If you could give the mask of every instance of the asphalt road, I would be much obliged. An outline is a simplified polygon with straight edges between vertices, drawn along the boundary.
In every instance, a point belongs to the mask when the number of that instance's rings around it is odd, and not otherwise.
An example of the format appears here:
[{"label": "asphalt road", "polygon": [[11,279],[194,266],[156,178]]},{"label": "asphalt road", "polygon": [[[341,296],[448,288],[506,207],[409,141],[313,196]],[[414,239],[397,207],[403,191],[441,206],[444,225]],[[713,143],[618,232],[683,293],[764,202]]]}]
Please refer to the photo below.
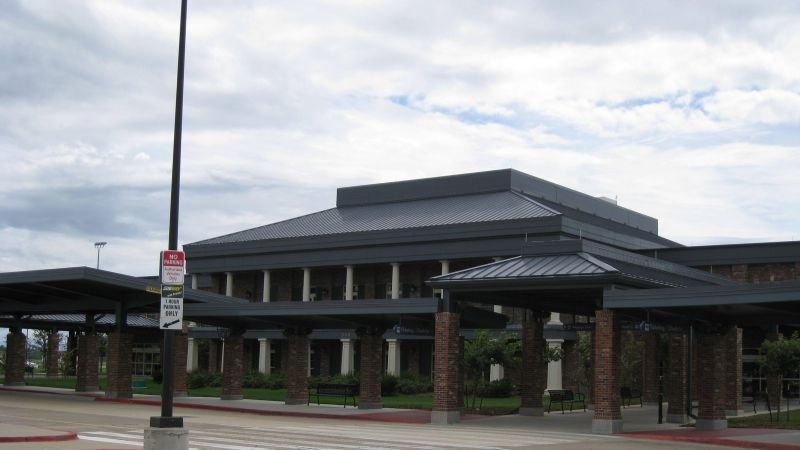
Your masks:
[{"label": "asphalt road", "polygon": [[[183,416],[190,435],[190,448],[239,450],[250,449],[320,449],[343,450],[372,449],[399,450],[476,449],[487,450],[511,449],[526,450],[547,448],[570,449],[708,449],[721,447],[673,442],[646,441],[622,437],[608,437],[585,434],[464,423],[452,426],[417,425],[271,416],[176,408],[175,414]],[[150,417],[161,413],[158,407],[93,401],[89,398],[10,392],[0,392],[0,421],[13,431],[13,425],[31,426],[43,429],[76,432],[81,439],[73,441],[45,443],[14,443],[0,444],[0,449],[118,449],[141,448],[143,431]]]}]

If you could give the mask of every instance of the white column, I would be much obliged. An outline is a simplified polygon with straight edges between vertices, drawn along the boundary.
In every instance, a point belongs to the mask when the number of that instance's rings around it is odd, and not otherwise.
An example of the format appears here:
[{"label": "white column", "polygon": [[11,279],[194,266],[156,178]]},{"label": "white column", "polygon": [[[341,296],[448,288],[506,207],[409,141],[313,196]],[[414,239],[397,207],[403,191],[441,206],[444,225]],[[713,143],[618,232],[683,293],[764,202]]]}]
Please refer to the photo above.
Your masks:
[{"label": "white column", "polygon": [[344,300],[353,300],[353,286],[354,270],[352,265],[346,265],[346,274],[345,287]]},{"label": "white column", "polygon": [[[548,363],[547,389],[563,389],[562,378],[562,360],[557,361],[552,361]],[[553,325],[558,326],[562,325],[560,318],[560,314],[556,312],[551,312],[550,320],[549,320],[548,325],[553,326]],[[547,340],[547,345],[551,348],[560,349],[564,341],[561,339],[553,339],[551,340]]]},{"label": "white column", "polygon": [[198,277],[196,274],[192,274],[191,277],[191,288],[193,289],[197,289],[198,287]]},{"label": "white column", "polygon": [[271,302],[271,274],[269,270],[263,270],[263,285],[262,302]]},{"label": "white column", "polygon": [[311,285],[310,277],[311,279],[310,272],[310,268],[303,268],[303,276],[302,299],[303,302],[310,302],[310,292]]},{"label": "white column", "polygon": [[226,280],[225,295],[228,296],[233,296],[233,273],[231,272],[225,272],[226,276]]},{"label": "white column", "polygon": [[[494,364],[490,366],[490,381],[496,381],[504,379],[505,375],[503,366],[499,364]],[[503,305],[493,305],[493,312],[499,314],[503,313]],[[494,263],[503,259],[502,257],[494,257],[492,259]]]},{"label": "white column", "polygon": [[352,343],[352,339],[340,339],[342,345],[341,368],[341,374],[344,375],[352,374],[354,371],[354,351]]},{"label": "white column", "polygon": [[196,370],[198,365],[198,347],[195,342],[194,338],[189,337],[187,340],[187,372],[190,372]]},{"label": "white column", "polygon": [[[450,270],[449,261],[447,260],[442,260],[440,261],[441,265],[441,275],[445,275],[449,274]],[[443,290],[441,289],[437,289],[436,292],[438,292],[440,298],[443,297]]]},{"label": "white column", "polygon": [[258,368],[260,373],[267,374],[271,374],[271,340],[264,338],[258,338],[259,346],[259,357]]},{"label": "white column", "polygon": [[502,365],[498,364],[494,364],[490,366],[490,381],[495,381],[502,380],[504,377],[504,368]]},{"label": "white column", "polygon": [[312,357],[311,359],[312,353],[312,342],[309,338],[308,342],[307,357],[307,376],[311,377],[311,365]]},{"label": "white column", "polygon": [[396,299],[400,298],[400,263],[391,263],[392,269],[392,278],[391,282],[392,284],[391,299]]},{"label": "white column", "polygon": [[401,359],[400,346],[400,342],[396,339],[387,339],[386,341],[388,344],[388,350],[387,354],[388,358],[387,370],[387,374],[396,376],[400,376]]},{"label": "white column", "polygon": [[[552,361],[548,363],[547,384],[547,389],[563,389],[562,380],[562,363],[560,359],[559,361]],[[547,345],[551,348],[560,348],[564,341],[560,339],[555,340],[547,340]]]}]

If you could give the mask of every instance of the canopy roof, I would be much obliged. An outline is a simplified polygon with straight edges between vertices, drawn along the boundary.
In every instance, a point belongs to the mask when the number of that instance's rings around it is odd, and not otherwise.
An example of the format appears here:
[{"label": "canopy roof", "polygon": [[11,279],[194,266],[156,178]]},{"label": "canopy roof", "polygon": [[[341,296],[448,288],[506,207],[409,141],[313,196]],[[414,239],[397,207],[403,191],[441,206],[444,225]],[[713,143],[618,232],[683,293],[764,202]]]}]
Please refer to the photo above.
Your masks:
[{"label": "canopy roof", "polygon": [[742,326],[751,325],[767,326],[776,324],[791,325],[800,325],[800,281],[789,281],[757,284],[746,284],[735,286],[708,286],[678,289],[658,289],[627,291],[610,291],[604,295],[604,307],[623,311],[630,315],[647,316],[652,320],[664,320],[687,323],[694,321],[733,324]]},{"label": "canopy roof", "polygon": [[[86,267],[75,267],[18,272],[0,273],[0,314],[105,313],[115,313],[120,306],[124,306],[129,311],[154,312],[158,310],[160,302],[160,286],[157,281]],[[188,303],[233,304],[247,303],[243,300],[192,289],[185,289],[184,301]]]}]

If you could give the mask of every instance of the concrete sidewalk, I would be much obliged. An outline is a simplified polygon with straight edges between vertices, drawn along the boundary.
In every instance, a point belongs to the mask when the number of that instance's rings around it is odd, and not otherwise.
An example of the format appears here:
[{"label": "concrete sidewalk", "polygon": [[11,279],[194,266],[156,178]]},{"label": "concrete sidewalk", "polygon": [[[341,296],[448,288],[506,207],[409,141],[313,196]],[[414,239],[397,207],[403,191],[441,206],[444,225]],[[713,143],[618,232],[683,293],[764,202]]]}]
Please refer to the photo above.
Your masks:
[{"label": "concrete sidewalk", "polygon": [[[684,427],[674,424],[657,424],[657,408],[653,406],[636,407],[623,408],[624,437],[680,442],[690,442],[744,448],[757,448],[775,450],[800,450],[800,431],[765,429],[732,429],[710,432],[700,432],[691,427]],[[282,402],[254,400],[224,400],[206,397],[179,397],[174,399],[174,407],[211,410],[263,415],[388,422],[426,425],[430,423],[430,411],[386,408],[377,410],[364,410],[338,405],[286,405]],[[485,427],[489,433],[494,430],[520,428],[548,431],[589,434],[591,429],[592,413],[580,410],[564,413],[556,412],[541,417],[511,416],[488,416],[466,415],[461,421],[468,421],[470,427]],[[48,388],[28,386],[20,387],[9,387],[1,386],[0,391],[10,391],[34,393],[44,395],[62,395],[82,397],[89,401],[97,401],[130,404],[161,405],[159,396],[135,394],[133,399],[115,400],[106,399],[103,392],[80,393],[69,389]],[[11,429],[0,424],[0,442],[26,442],[25,439],[60,440],[75,439],[74,434],[16,426]],[[16,441],[2,440],[7,439],[21,439]]]}]

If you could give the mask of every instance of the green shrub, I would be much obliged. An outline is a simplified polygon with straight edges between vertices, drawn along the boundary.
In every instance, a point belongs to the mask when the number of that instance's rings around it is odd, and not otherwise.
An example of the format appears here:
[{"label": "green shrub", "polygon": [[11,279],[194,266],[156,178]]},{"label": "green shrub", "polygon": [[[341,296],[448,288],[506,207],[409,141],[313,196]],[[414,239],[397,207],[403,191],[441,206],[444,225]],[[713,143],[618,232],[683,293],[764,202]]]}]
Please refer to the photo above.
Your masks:
[{"label": "green shrub", "polygon": [[398,383],[398,378],[393,375],[388,374],[384,375],[381,381],[381,395],[386,396],[390,396],[395,394],[397,389]]},{"label": "green shrub", "polygon": [[264,388],[269,389],[285,389],[287,382],[287,377],[285,373],[272,373],[266,378]]},{"label": "green shrub", "polygon": [[433,386],[431,380],[427,377],[417,375],[403,374],[397,380],[396,392],[403,394],[416,394],[432,392],[433,390]]},{"label": "green shrub", "polygon": [[220,387],[222,384],[222,374],[211,374],[203,370],[195,370],[187,374],[187,387],[190,389],[196,389],[208,387]]},{"label": "green shrub", "polygon": [[506,379],[492,381],[488,384],[484,385],[479,392],[480,396],[488,398],[504,398],[513,396],[514,387],[510,380]]}]

